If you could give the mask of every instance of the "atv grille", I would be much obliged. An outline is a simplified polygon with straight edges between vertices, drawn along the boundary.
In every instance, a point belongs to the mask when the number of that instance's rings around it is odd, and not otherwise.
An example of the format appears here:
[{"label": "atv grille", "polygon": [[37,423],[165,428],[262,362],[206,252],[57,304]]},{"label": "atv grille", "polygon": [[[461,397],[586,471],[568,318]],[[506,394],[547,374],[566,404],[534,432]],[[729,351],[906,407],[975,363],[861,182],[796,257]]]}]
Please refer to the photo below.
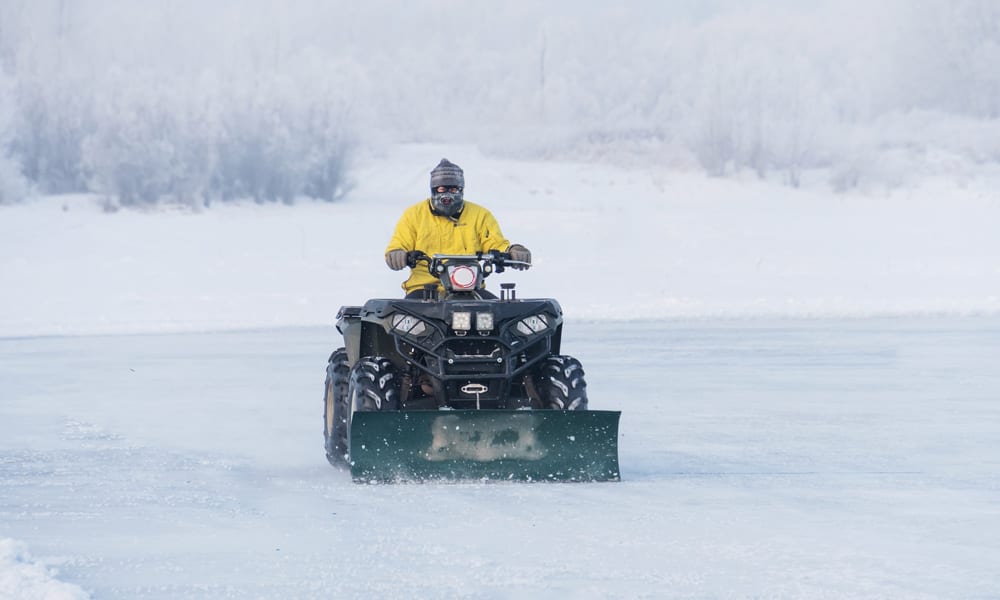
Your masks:
[{"label": "atv grille", "polygon": [[443,345],[441,355],[443,359],[443,372],[447,375],[501,375],[506,373],[505,348],[495,341],[487,340],[449,340]]}]

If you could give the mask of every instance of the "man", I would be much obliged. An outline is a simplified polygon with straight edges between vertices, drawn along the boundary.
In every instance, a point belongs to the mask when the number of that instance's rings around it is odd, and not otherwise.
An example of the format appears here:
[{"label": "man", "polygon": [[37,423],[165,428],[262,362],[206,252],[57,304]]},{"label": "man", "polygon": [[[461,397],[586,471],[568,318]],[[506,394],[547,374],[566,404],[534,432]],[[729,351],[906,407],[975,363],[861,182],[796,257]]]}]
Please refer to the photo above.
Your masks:
[{"label": "man", "polygon": [[[466,255],[497,250],[510,253],[512,259],[531,264],[531,253],[524,245],[510,243],[504,236],[494,216],[484,207],[464,200],[464,171],[457,165],[443,158],[430,174],[430,197],[408,208],[399,220],[385,254],[386,263],[392,270],[402,270],[406,265],[407,251],[419,250],[428,255],[441,254],[455,254]],[[410,276],[402,285],[408,297],[418,297],[426,284],[438,283],[422,264],[411,270]]]}]

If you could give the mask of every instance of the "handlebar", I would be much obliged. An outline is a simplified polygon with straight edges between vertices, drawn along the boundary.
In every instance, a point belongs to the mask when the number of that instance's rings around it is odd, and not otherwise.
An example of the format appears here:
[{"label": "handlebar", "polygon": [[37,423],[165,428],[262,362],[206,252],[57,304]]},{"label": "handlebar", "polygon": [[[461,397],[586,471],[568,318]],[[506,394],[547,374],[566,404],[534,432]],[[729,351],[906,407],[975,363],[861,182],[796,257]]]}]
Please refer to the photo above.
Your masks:
[{"label": "handlebar", "polygon": [[[433,273],[436,265],[442,264],[453,261],[475,261],[493,266],[493,272],[499,273],[504,271],[505,267],[509,267],[520,270],[527,270],[532,264],[528,262],[513,260],[509,253],[492,250],[485,252],[480,252],[470,255],[437,254],[430,256],[419,250],[407,252],[407,266],[414,269],[419,262],[426,262],[429,271]],[[483,276],[488,275],[490,271],[486,271]]]}]

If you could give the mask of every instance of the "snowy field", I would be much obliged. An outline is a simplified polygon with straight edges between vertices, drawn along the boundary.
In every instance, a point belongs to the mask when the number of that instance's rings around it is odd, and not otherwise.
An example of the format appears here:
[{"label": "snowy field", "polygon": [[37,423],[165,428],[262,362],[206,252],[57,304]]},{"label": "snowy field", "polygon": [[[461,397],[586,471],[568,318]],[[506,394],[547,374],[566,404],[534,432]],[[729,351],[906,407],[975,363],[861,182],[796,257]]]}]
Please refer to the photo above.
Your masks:
[{"label": "snowy field", "polygon": [[[365,163],[347,200],[333,205],[220,206],[199,213],[165,210],[104,214],[92,197],[59,197],[0,209],[0,597],[94,598],[345,597],[823,597],[988,598],[1000,594],[1000,462],[994,441],[1000,438],[1000,253],[1000,197],[988,183],[928,180],[919,187],[844,195],[678,172],[493,160],[466,147],[407,147]],[[491,207],[509,238],[533,249],[536,267],[491,281],[517,280],[520,296],[556,296],[568,315],[564,345],[586,365],[593,407],[621,411],[622,483],[357,486],[323,457],[320,392],[325,358],[336,343],[333,316],[340,305],[399,293],[400,276],[384,267],[381,253],[402,208],[423,197],[428,171],[444,155],[466,168],[467,197]]]},{"label": "snowy field", "polygon": [[73,584],[99,598],[436,598],[647,597],[706,598],[991,598],[1000,590],[999,578],[1000,392],[1000,319],[877,319],[873,320],[574,322],[564,342],[587,364],[593,405],[623,411],[620,445],[623,482],[596,484],[448,484],[360,486],[326,463],[322,452],[320,382],[332,332],[325,327],[223,333],[24,338],[0,340],[0,379],[4,380],[3,435],[0,439],[0,517],[4,536],[22,541],[51,572],[51,583]]},{"label": "snowy field", "polygon": [[491,208],[509,239],[531,248],[537,268],[517,278],[520,294],[560,298],[570,317],[604,319],[746,316],[854,316],[1000,313],[1000,196],[996,182],[975,179],[963,185],[930,179],[921,187],[841,196],[825,190],[798,190],[765,182],[712,179],[696,173],[605,167],[591,164],[514,162],[484,158],[471,148],[410,146],[365,163],[356,174],[356,188],[344,202],[332,204],[218,206],[200,213],[162,211],[103,214],[93,198],[66,197],[1,208],[0,227],[0,336],[188,331],[330,324],[339,305],[399,294],[401,277],[384,266],[383,251],[402,209],[426,196],[429,170],[445,155],[466,169],[467,198]]}]

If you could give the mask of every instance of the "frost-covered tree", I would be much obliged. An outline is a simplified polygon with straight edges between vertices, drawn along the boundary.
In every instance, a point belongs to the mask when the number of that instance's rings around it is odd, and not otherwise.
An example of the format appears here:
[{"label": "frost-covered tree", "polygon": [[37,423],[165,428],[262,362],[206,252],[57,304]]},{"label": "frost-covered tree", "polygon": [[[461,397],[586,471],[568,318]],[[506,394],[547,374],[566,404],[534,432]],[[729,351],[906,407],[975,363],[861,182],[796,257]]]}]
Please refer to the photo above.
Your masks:
[{"label": "frost-covered tree", "polygon": [[891,48],[899,68],[894,82],[901,95],[895,100],[901,108],[911,107],[937,110],[993,119],[1000,117],[1000,4],[992,0],[914,0],[912,9],[902,14],[898,25],[900,32]]},{"label": "frost-covered tree", "polygon": [[829,108],[832,103],[830,82],[823,81],[822,62],[825,57],[808,34],[808,29],[797,20],[742,17],[709,22],[694,30],[684,52],[673,64],[690,64],[686,70],[678,69],[678,87],[682,92],[683,118],[688,144],[708,172],[717,175],[749,168],[762,177],[773,171],[782,172],[788,184],[799,185],[802,170],[823,165],[830,155],[825,135],[834,125],[835,117]]},{"label": "frost-covered tree", "polygon": [[93,105],[87,82],[70,77],[49,77],[20,77],[16,93],[18,109],[17,127],[13,147],[22,162],[25,175],[34,182],[46,193],[61,193],[85,190],[88,176],[83,162],[82,145],[85,138],[96,127]]},{"label": "frost-covered tree", "polygon": [[307,51],[296,46],[287,21],[264,2],[250,2],[250,10],[241,2],[221,2],[206,6],[184,1],[139,6],[122,0],[39,0],[32,5],[13,0],[3,6],[4,23],[0,35],[10,32],[31,43],[6,44],[0,38],[0,59],[13,67],[14,128],[9,145],[27,177],[47,193],[88,190],[104,194],[119,204],[130,205],[170,201],[196,205],[219,199],[293,200],[300,195],[335,200],[347,189],[346,170],[354,144],[347,100],[336,69],[327,72],[333,61],[311,59],[312,72],[301,71]]},{"label": "frost-covered tree", "polygon": [[301,195],[333,201],[349,187],[348,170],[357,145],[399,142],[462,142],[521,158],[555,157],[622,162],[641,160],[658,166],[697,165],[717,175],[748,171],[798,185],[809,170],[828,170],[838,187],[896,178],[880,165],[892,162],[902,171],[929,168],[924,159],[938,149],[977,162],[1000,161],[1000,144],[991,133],[1000,114],[1000,5],[991,0],[856,0],[696,2],[565,0],[504,2],[295,0],[135,1],[129,0],[5,0],[0,3],[0,66],[8,76],[5,173],[19,170],[39,192],[96,191],[131,205],[165,200],[192,204],[235,199],[290,202]]},{"label": "frost-covered tree", "polygon": [[258,80],[259,86],[231,89],[223,93],[218,115],[217,166],[213,171],[211,187],[213,197],[224,199],[251,198],[258,202],[271,201],[291,202],[300,195],[330,201],[338,199],[348,188],[346,172],[354,140],[349,124],[350,108],[338,99],[337,93],[315,85],[276,75]]},{"label": "frost-covered tree", "polygon": [[13,81],[5,75],[4,70],[0,66],[0,204],[11,203],[21,200],[28,192],[28,183],[22,173],[20,162],[12,151],[12,142],[14,131],[14,120],[17,113],[17,108],[13,91],[14,87]]},{"label": "frost-covered tree", "polygon": [[124,205],[154,204],[162,200],[197,206],[204,203],[210,177],[214,167],[215,138],[210,120],[205,119],[203,104],[169,86],[155,81],[146,81],[144,85],[130,85],[118,76],[115,83],[100,91],[97,98],[100,109],[96,116],[97,125],[83,143],[83,164],[90,175],[90,188]]}]

